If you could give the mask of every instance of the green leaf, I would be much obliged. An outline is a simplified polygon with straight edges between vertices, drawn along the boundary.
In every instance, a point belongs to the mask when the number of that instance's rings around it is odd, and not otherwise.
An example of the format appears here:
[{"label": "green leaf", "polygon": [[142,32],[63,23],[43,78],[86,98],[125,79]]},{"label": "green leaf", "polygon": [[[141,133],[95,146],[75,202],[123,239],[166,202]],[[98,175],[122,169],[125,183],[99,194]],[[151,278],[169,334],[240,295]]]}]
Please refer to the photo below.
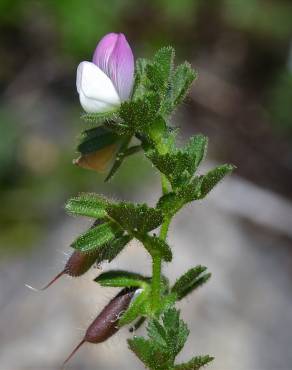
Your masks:
[{"label": "green leaf", "polygon": [[135,76],[135,80],[133,90],[133,100],[137,100],[135,99],[140,98],[149,90],[149,81],[146,72],[146,66],[151,62],[148,60],[143,58],[139,58],[136,62]]},{"label": "green leaf", "polygon": [[146,153],[147,156],[158,169],[161,172],[165,175],[171,184],[173,188],[176,188],[187,182],[190,179],[191,175],[189,168],[194,166],[194,164],[190,162],[188,154],[181,151],[177,151],[176,153],[167,153],[161,156],[156,150],[151,150]]},{"label": "green leaf", "polygon": [[104,260],[106,260],[109,262],[111,262],[123,249],[130,241],[133,238],[129,235],[122,235],[124,236],[117,237],[113,240],[106,244],[102,250],[101,257],[102,258],[100,262]]},{"label": "green leaf", "polygon": [[158,91],[160,95],[165,95],[168,89],[171,76],[173,68],[173,64],[175,53],[174,49],[171,47],[164,47],[158,51],[155,55],[151,64],[146,64],[146,70],[147,76],[151,84],[153,91]]},{"label": "green leaf", "polygon": [[129,324],[141,316],[147,316],[149,309],[149,299],[150,289],[146,288],[144,283],[144,287],[142,291],[140,291],[138,295],[132,300],[130,305],[128,308],[119,320],[118,325],[121,326],[128,324]]},{"label": "green leaf", "polygon": [[82,137],[81,142],[76,149],[82,154],[87,154],[95,152],[111,145],[119,141],[121,139],[114,133],[109,131],[103,127],[97,127],[84,131]]},{"label": "green leaf", "polygon": [[186,185],[181,187],[177,192],[177,199],[181,199],[182,205],[195,200],[200,199],[201,191],[201,186],[203,179],[201,176],[199,177],[196,176],[191,180],[189,184]]},{"label": "green leaf", "polygon": [[104,218],[106,215],[106,209],[108,202],[105,198],[96,194],[92,193],[83,193],[78,196],[73,198],[72,198],[66,203],[65,208],[67,212],[74,215],[78,215],[96,218],[97,219]]},{"label": "green leaf", "polygon": [[190,202],[199,198],[201,189],[202,177],[195,177],[186,185],[181,186],[176,192],[171,192],[165,195],[160,198],[157,204],[157,208],[161,209],[162,213],[167,216],[172,216],[178,212],[186,203]]},{"label": "green leaf", "polygon": [[169,263],[172,259],[172,253],[170,248],[167,243],[163,240],[156,236],[143,235],[139,240],[143,243],[144,246],[147,250],[152,256],[157,255],[158,255],[164,260]]},{"label": "green leaf", "polygon": [[129,347],[136,355],[145,365],[145,366],[151,370],[164,370],[169,369],[169,364],[168,354],[160,350],[154,343],[149,340],[147,340],[142,337],[135,337],[132,339],[128,339],[128,343]]},{"label": "green leaf", "polygon": [[158,313],[161,313],[173,307],[176,301],[177,301],[177,297],[176,293],[171,293],[162,297],[159,305],[160,307],[158,311]]},{"label": "green leaf", "polygon": [[228,174],[232,172],[235,168],[235,166],[229,164],[226,164],[219,166],[212,170],[207,173],[206,175],[202,176],[202,182],[200,191],[200,195],[198,199],[202,199]]},{"label": "green leaf", "polygon": [[125,230],[129,232],[134,234],[138,232],[142,234],[152,230],[160,226],[163,221],[163,217],[161,211],[157,209],[148,207],[146,204],[134,204],[126,202],[121,202],[117,204],[109,204],[106,209],[109,216],[113,219]]},{"label": "green leaf", "polygon": [[129,133],[133,134],[138,131],[144,131],[151,123],[155,118],[159,110],[160,102],[158,94],[154,93],[150,93],[142,98],[140,98],[134,101],[127,101],[123,102],[120,108],[120,117],[123,119],[124,123],[128,128]]},{"label": "green leaf", "polygon": [[175,308],[171,308],[165,312],[162,318],[163,324],[167,333],[166,338],[167,348],[173,356],[174,361],[175,356],[180,352],[184,345],[186,341],[189,334],[189,331],[186,324],[179,317],[179,312]]},{"label": "green leaf", "polygon": [[199,165],[205,156],[207,148],[207,138],[202,135],[196,135],[190,139],[186,146],[181,149],[163,154],[154,149],[147,151],[146,155],[159,170],[161,172],[167,177],[174,190],[188,184],[192,178]]},{"label": "green leaf", "polygon": [[95,227],[91,228],[86,232],[77,238],[71,245],[74,249],[80,250],[82,252],[90,252],[100,248],[114,239],[118,234],[120,232],[115,225],[111,222],[107,222],[102,224]]},{"label": "green leaf", "polygon": [[168,217],[169,216],[173,215],[182,207],[183,203],[182,199],[174,192],[170,192],[162,196],[159,200],[157,204],[157,208],[161,209],[162,213]]},{"label": "green leaf", "polygon": [[180,364],[175,366],[174,369],[177,370],[197,370],[211,362],[211,361],[215,358],[208,355],[204,355],[206,356],[197,356],[191,359],[189,362]]},{"label": "green leaf", "polygon": [[113,270],[102,273],[94,280],[98,283],[102,286],[107,287],[137,287],[144,288],[148,281],[149,283],[149,278],[147,278],[139,274],[121,270]]},{"label": "green leaf", "polygon": [[172,108],[176,107],[177,105],[183,101],[193,81],[197,76],[197,73],[192,69],[190,64],[186,62],[177,67],[174,73],[172,80],[172,91],[171,96]]},{"label": "green leaf", "polygon": [[171,290],[171,292],[176,293],[178,301],[179,300],[180,300],[197,288],[206,282],[208,281],[211,276],[211,274],[204,274],[207,268],[204,266],[199,265],[189,270],[178,279],[175,283]]},{"label": "green leaf", "polygon": [[147,329],[149,340],[141,337],[136,337],[128,341],[130,348],[144,363],[149,369],[158,370],[156,369],[166,370],[174,368],[174,362],[176,355],[180,352],[184,345],[189,333],[189,331],[186,325],[179,317],[179,311],[173,308],[171,308],[164,312],[162,319],[152,318],[149,323]]},{"label": "green leaf", "polygon": [[194,164],[194,173],[200,164],[205,157],[207,152],[208,143],[208,139],[206,136],[202,135],[196,135],[192,137],[191,137],[188,144],[187,144],[185,149],[183,150],[188,154],[190,159]]}]

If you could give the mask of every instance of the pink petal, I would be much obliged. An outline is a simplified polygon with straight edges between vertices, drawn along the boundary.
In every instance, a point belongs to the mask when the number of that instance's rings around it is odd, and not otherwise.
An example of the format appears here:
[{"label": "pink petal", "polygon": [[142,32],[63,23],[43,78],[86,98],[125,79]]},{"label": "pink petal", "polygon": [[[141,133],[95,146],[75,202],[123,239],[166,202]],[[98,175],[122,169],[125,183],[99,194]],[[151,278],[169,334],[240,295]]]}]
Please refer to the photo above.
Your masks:
[{"label": "pink petal", "polygon": [[122,101],[126,100],[130,97],[133,86],[134,78],[134,59],[132,51],[124,35],[120,33],[121,34],[110,33],[104,37],[98,44],[93,57],[93,62],[109,76],[115,86]]}]

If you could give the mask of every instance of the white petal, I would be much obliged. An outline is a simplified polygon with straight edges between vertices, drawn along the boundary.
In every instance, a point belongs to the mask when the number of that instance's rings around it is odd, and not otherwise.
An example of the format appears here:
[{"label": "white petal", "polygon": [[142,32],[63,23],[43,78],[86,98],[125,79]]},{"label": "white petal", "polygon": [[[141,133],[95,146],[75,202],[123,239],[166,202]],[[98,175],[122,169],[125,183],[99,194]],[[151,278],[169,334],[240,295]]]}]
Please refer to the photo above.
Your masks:
[{"label": "white petal", "polygon": [[85,96],[82,90],[80,90],[79,95],[79,97],[80,103],[85,112],[90,113],[105,112],[110,110],[114,107],[110,104],[105,103],[98,100],[89,98]]},{"label": "white petal", "polygon": [[90,62],[83,62],[78,65],[76,83],[78,92],[80,97],[80,102],[84,110],[89,113],[102,112],[113,109],[115,107],[120,105],[121,101],[117,92],[113,84],[107,75],[98,67],[94,64]]}]

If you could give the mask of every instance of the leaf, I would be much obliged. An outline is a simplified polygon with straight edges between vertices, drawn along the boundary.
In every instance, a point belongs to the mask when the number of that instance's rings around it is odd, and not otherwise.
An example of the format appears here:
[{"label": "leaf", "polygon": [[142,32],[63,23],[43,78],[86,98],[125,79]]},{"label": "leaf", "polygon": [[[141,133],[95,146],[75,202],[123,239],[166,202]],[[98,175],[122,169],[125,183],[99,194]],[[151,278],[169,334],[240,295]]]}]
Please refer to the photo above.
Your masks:
[{"label": "leaf", "polygon": [[98,151],[104,148],[112,145],[120,140],[119,136],[103,127],[96,127],[91,129],[90,129],[83,132],[81,141],[77,148],[78,152],[84,155]]},{"label": "leaf", "polygon": [[172,253],[170,248],[167,243],[163,240],[156,236],[153,236],[145,235],[139,239],[143,244],[147,250],[152,256],[154,255],[158,255],[164,260],[169,263],[172,259]]},{"label": "leaf", "polygon": [[158,51],[155,55],[151,64],[146,64],[146,70],[147,76],[151,84],[153,91],[158,91],[160,95],[165,95],[167,91],[169,86],[169,82],[172,72],[173,68],[173,64],[175,53],[174,49],[171,47],[164,47]]},{"label": "leaf", "polygon": [[174,369],[177,370],[197,370],[206,365],[213,360],[215,358],[208,355],[204,355],[206,356],[197,356],[191,359],[189,362],[180,364],[175,366]]},{"label": "leaf", "polygon": [[189,331],[185,323],[179,318],[179,311],[173,308],[171,308],[164,312],[162,319],[152,318],[148,324],[147,331],[149,339],[147,339],[140,337],[136,337],[128,341],[130,348],[144,363],[149,369],[157,370],[158,369],[165,370],[174,368],[174,361],[176,356],[181,350],[188,336]]},{"label": "leaf", "polygon": [[201,186],[203,179],[200,175],[200,177],[195,176],[190,182],[190,183],[178,189],[177,194],[178,199],[181,199],[182,205],[195,200],[200,199],[201,191]]},{"label": "leaf", "polygon": [[189,184],[181,186],[176,192],[171,192],[165,195],[160,198],[157,204],[157,208],[161,209],[162,213],[167,216],[172,216],[176,213],[187,203],[197,199],[200,195],[200,191],[201,187],[202,179],[201,177],[194,177]]},{"label": "leaf", "polygon": [[183,203],[181,198],[174,192],[171,192],[166,194],[161,197],[160,198],[157,204],[157,208],[161,209],[162,213],[168,217],[174,214],[182,207]]},{"label": "leaf", "polygon": [[212,170],[207,173],[206,175],[202,176],[202,182],[200,190],[200,195],[198,199],[202,199],[228,174],[232,172],[235,168],[235,166],[229,164],[226,164],[219,166]]},{"label": "leaf", "polygon": [[202,135],[196,135],[190,139],[188,143],[182,148],[178,150],[177,149],[172,152],[168,152],[164,154],[159,153],[157,150],[153,149],[145,153],[152,162],[168,179],[174,189],[180,188],[182,186],[187,185],[192,178],[199,165],[204,158],[207,150],[207,138]]},{"label": "leaf", "polygon": [[168,354],[163,352],[156,346],[151,341],[147,340],[142,337],[135,337],[132,339],[128,339],[128,343],[129,347],[136,355],[146,366],[148,368],[152,370],[164,370],[169,369],[168,362]]},{"label": "leaf", "polygon": [[79,250],[82,252],[90,252],[102,247],[103,246],[113,240],[120,231],[117,228],[112,222],[107,222],[102,224],[95,227],[91,228],[86,232],[77,238],[71,245],[72,248]]},{"label": "leaf", "polygon": [[106,244],[102,251],[102,260],[108,260],[108,262],[111,262],[123,249],[130,241],[133,238],[129,235],[123,235],[123,236],[115,238],[115,239]]},{"label": "leaf", "polygon": [[171,308],[165,312],[162,318],[163,324],[166,330],[167,335],[166,336],[167,349],[170,351],[173,356],[173,362],[176,355],[180,352],[184,345],[186,341],[189,334],[189,331],[186,324],[179,317],[179,312],[175,308]]},{"label": "leaf", "polygon": [[126,101],[121,104],[120,111],[120,116],[128,128],[128,132],[133,134],[136,132],[142,132],[149,127],[156,117],[159,109],[160,103],[160,99],[158,93],[151,92],[139,99],[130,101]]},{"label": "leaf", "polygon": [[103,197],[93,193],[83,193],[78,196],[73,198],[72,198],[66,203],[65,208],[67,212],[74,215],[78,215],[96,218],[97,219],[104,218],[106,215],[106,208],[108,201]]},{"label": "leaf", "polygon": [[171,184],[173,188],[177,188],[188,181],[191,177],[190,168],[194,167],[194,163],[190,161],[188,154],[183,152],[179,150],[174,153],[167,153],[163,155],[159,154],[156,150],[151,150],[146,153],[147,156],[158,169],[161,172],[165,175]]},{"label": "leaf", "polygon": [[186,62],[177,67],[174,73],[172,80],[172,92],[171,96],[172,104],[172,108],[176,107],[177,105],[183,101],[193,81],[197,76],[197,73],[192,69],[190,64]]},{"label": "leaf", "polygon": [[139,232],[141,234],[145,233],[154,229],[161,225],[163,221],[163,217],[161,211],[157,209],[148,207],[146,204],[134,204],[126,202],[121,202],[116,204],[109,204],[106,209],[109,216],[113,219],[125,230],[131,233],[135,233]]},{"label": "leaf", "polygon": [[196,135],[192,137],[191,137],[188,144],[187,144],[185,149],[183,150],[188,154],[191,161],[194,162],[194,173],[202,161],[205,157],[207,152],[208,140],[207,136],[201,135]]},{"label": "leaf", "polygon": [[178,279],[177,280],[171,289],[171,292],[176,293],[178,301],[179,300],[180,300],[197,288],[206,282],[208,281],[211,276],[211,274],[204,274],[207,268],[204,266],[199,265],[189,270]]},{"label": "leaf", "polygon": [[146,286],[145,285],[149,279],[139,274],[121,270],[112,270],[103,273],[98,276],[94,281],[105,287],[138,287],[142,288]]},{"label": "leaf", "polygon": [[150,62],[149,60],[142,58],[138,58],[136,62],[135,76],[135,80],[133,90],[133,100],[137,100],[135,99],[140,98],[149,90],[149,81],[146,74],[146,67]]}]

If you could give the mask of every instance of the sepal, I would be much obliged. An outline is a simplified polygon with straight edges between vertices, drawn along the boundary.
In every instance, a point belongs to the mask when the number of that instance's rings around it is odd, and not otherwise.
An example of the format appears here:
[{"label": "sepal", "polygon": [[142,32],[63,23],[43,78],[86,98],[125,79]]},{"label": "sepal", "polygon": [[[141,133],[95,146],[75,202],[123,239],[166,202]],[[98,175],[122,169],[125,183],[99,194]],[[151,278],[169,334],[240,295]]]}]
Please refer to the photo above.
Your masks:
[{"label": "sepal", "polygon": [[144,287],[132,301],[130,305],[119,320],[118,325],[121,326],[128,324],[129,324],[138,318],[142,316],[147,316],[147,314],[150,310],[149,298],[150,294],[150,290],[147,286],[145,287]]}]

